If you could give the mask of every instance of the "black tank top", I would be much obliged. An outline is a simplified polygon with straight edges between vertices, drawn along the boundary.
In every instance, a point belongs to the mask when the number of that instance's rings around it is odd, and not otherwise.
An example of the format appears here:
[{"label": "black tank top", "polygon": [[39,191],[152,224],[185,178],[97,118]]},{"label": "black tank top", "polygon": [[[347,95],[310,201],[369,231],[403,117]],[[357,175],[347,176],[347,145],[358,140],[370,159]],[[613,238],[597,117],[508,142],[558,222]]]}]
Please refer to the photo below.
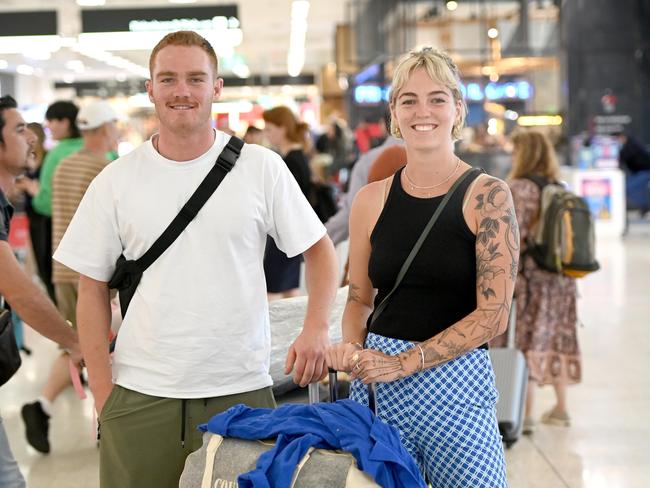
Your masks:
[{"label": "black tank top", "polygon": [[[397,339],[420,342],[428,339],[439,333],[474,311],[476,307],[476,237],[466,224],[462,209],[463,198],[470,184],[480,173],[467,176],[447,204],[412,263],[401,284],[392,296],[383,312],[370,328],[370,317],[367,324],[371,332]],[[375,309],[393,287],[398,273],[412,248],[445,195],[429,198],[416,198],[406,193],[401,186],[401,168],[395,175],[384,207],[370,237],[371,249],[368,267],[369,277],[374,287],[379,289],[374,303]]]}]

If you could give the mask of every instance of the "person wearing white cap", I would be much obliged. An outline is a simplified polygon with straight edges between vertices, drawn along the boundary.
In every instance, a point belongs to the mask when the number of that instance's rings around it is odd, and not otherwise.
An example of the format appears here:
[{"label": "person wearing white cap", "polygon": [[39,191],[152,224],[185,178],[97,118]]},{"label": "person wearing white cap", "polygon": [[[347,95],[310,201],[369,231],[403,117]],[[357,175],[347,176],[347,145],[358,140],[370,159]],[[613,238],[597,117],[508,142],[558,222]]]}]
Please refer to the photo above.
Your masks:
[{"label": "person wearing white cap", "polygon": [[[54,174],[52,182],[52,237],[53,249],[56,249],[90,183],[110,162],[106,155],[115,148],[118,138],[116,123],[119,117],[107,101],[97,101],[89,104],[80,109],[77,118],[77,123],[83,138],[83,145],[81,149],[61,161]],[[35,402],[26,404],[22,408],[22,416],[25,423],[27,440],[38,452],[47,453],[51,450],[48,438],[49,420],[52,413],[52,403],[71,383],[69,372],[67,355],[60,354],[53,364],[48,379],[42,390],[41,395]],[[76,326],[75,315],[79,275],[58,262],[53,261],[53,280],[58,309],[70,323]]]}]

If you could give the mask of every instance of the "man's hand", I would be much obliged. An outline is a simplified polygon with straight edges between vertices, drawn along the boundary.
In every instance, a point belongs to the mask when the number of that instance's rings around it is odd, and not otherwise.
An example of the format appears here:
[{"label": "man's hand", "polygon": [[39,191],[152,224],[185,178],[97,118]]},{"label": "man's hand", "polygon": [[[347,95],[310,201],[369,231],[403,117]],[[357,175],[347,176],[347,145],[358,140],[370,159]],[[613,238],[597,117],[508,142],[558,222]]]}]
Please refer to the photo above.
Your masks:
[{"label": "man's hand", "polygon": [[96,386],[91,388],[94,397],[95,403],[95,408],[97,412],[98,416],[101,415],[104,406],[114,387],[112,383],[102,385],[101,387]]},{"label": "man's hand", "polygon": [[72,361],[77,370],[82,371],[80,370],[84,367],[82,353],[80,348],[79,343],[75,343],[73,346],[67,349],[67,352],[71,361]]},{"label": "man's hand", "polygon": [[290,347],[287,356],[285,364],[285,374],[290,374],[293,369],[294,373],[294,382],[302,387],[314,382],[319,381],[327,375],[326,353],[329,346],[329,340],[327,328],[316,332],[304,329],[301,333]]}]

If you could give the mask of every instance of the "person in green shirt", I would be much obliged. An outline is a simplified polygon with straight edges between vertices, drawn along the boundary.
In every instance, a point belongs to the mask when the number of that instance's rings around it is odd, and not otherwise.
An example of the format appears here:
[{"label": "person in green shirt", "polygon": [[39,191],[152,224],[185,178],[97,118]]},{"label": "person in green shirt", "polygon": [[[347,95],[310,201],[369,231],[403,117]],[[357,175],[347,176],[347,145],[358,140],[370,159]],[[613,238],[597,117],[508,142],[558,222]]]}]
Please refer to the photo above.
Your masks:
[{"label": "person in green shirt", "polygon": [[23,178],[17,181],[16,186],[32,196],[32,207],[39,221],[38,225],[41,231],[36,235],[32,235],[32,239],[42,239],[42,242],[34,242],[34,248],[39,250],[34,254],[39,276],[43,282],[51,299],[56,302],[52,280],[52,225],[51,221],[52,209],[51,201],[52,195],[51,183],[55,171],[60,161],[71,154],[80,150],[83,145],[83,140],[76,124],[78,108],[75,104],[69,101],[57,101],[50,105],[47,110],[45,116],[52,139],[59,141],[57,145],[47,153],[43,162],[38,180]]},{"label": "person in green shirt", "polygon": [[57,145],[49,151],[44,160],[40,176],[38,192],[34,195],[32,203],[34,209],[39,213],[46,216],[51,216],[52,212],[51,200],[52,194],[51,184],[54,173],[61,160],[80,150],[83,145],[83,140],[76,123],[78,108],[74,103],[67,101],[57,101],[50,105],[47,110],[45,116],[52,138],[59,141]]}]

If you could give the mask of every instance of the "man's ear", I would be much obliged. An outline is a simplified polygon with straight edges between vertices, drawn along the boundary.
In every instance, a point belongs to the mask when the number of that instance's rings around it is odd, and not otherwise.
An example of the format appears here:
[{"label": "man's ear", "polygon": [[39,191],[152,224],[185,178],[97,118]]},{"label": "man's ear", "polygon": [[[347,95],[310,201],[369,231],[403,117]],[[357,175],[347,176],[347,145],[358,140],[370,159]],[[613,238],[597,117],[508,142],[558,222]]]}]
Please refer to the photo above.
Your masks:
[{"label": "man's ear", "polygon": [[223,87],[224,82],[222,78],[217,77],[215,80],[213,90],[213,102],[215,102],[219,100]]},{"label": "man's ear", "polygon": [[154,102],[153,95],[153,84],[151,80],[146,80],[145,82],[145,86],[149,99],[152,103]]}]

